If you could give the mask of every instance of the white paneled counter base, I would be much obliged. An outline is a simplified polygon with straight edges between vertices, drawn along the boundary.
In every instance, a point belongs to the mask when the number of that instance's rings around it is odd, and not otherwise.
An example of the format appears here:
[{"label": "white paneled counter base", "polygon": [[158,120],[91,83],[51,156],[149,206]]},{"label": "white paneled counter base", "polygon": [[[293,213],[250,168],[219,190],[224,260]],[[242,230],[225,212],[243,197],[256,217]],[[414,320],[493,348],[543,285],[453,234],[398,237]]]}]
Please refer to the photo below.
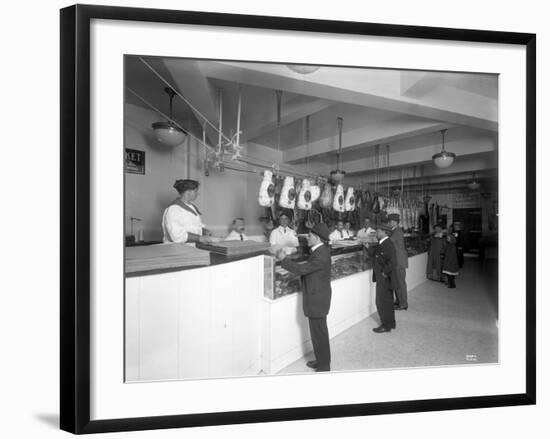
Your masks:
[{"label": "white paneled counter base", "polygon": [[[241,376],[276,373],[312,350],[307,320],[302,311],[302,297],[300,293],[290,294],[273,300],[264,297],[264,255],[211,266],[167,273],[128,277],[126,281],[125,304],[125,381],[131,382]],[[332,301],[328,319],[329,334],[331,339],[375,312],[375,286],[372,282],[372,270],[367,270],[332,281]],[[409,258],[407,277],[408,290],[412,290],[425,280],[426,252]]]},{"label": "white paneled counter base", "polygon": [[218,265],[166,273],[126,278],[125,373],[125,382],[254,375],[260,372],[261,307],[263,296],[263,255]]}]

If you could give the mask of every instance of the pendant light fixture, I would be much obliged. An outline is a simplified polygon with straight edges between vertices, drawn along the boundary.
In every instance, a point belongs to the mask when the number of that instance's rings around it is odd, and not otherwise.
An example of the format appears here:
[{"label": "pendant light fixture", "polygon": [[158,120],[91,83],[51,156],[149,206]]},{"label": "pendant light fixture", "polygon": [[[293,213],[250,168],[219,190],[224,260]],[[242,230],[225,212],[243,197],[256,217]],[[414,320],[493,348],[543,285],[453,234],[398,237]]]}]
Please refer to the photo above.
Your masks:
[{"label": "pendant light fixture", "polygon": [[476,181],[475,177],[475,173],[473,173],[472,180],[473,181],[468,182],[468,188],[471,190],[478,190],[480,187],[480,183]]},{"label": "pendant light fixture", "polygon": [[173,99],[176,93],[171,87],[167,87],[163,90],[168,94],[170,100],[169,109],[169,121],[156,122],[151,125],[158,141],[169,146],[174,147],[183,143],[187,135],[184,131],[177,126],[173,121],[172,108],[173,110]]},{"label": "pendant light fixture", "polygon": [[445,150],[445,134],[448,129],[441,130],[442,140],[442,151],[432,156],[432,159],[436,167],[441,168],[447,168],[451,166],[454,161],[456,154],[449,152]]},{"label": "pendant light fixture", "polygon": [[288,64],[287,67],[288,68],[293,71],[300,74],[308,74],[312,73],[316,71],[321,67],[317,66],[311,65],[291,64]]},{"label": "pendant light fixture", "polygon": [[330,175],[331,179],[334,184],[340,184],[345,176],[345,172],[340,169],[341,163],[342,138],[343,118],[338,116],[337,120],[338,124],[339,140],[339,147],[337,155],[337,168],[335,171],[331,171]]}]

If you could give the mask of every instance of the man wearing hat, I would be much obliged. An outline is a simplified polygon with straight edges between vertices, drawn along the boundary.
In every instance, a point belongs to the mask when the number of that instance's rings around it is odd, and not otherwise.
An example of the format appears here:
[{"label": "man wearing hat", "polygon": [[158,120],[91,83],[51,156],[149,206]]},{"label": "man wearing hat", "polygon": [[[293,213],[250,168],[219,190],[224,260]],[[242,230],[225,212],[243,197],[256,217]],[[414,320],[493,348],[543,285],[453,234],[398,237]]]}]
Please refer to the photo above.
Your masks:
[{"label": "man wearing hat", "polygon": [[400,218],[398,214],[393,213],[388,216],[389,223],[392,228],[390,239],[394,245],[396,253],[396,268],[393,274],[393,282],[395,289],[395,297],[394,308],[397,310],[404,310],[408,309],[406,277],[406,270],[408,267],[408,256],[404,241],[404,234],[402,229],[399,225]]},{"label": "man wearing hat", "polygon": [[[330,308],[331,298],[331,262],[330,247],[326,244],[329,240],[329,230],[325,224],[315,224],[310,230],[307,237],[308,245],[310,249],[310,255],[306,263],[297,263],[288,258],[283,259],[281,264],[282,268],[301,276],[301,281],[303,297],[303,312],[308,319],[311,338],[315,356],[315,360],[307,362],[307,366],[316,370],[316,372],[330,371],[330,363],[331,359],[329,337],[327,323],[327,316]],[[284,257],[286,253],[280,252],[278,257]]]},{"label": "man wearing hat", "polygon": [[389,332],[396,327],[395,318],[395,312],[393,304],[393,289],[392,280],[396,267],[396,253],[394,245],[389,238],[392,228],[388,223],[380,223],[377,227],[376,233],[379,241],[377,245],[368,244],[367,251],[369,255],[374,259],[373,270],[373,281],[376,282],[376,306],[381,322],[380,326],[372,329],[376,333],[380,333]]}]

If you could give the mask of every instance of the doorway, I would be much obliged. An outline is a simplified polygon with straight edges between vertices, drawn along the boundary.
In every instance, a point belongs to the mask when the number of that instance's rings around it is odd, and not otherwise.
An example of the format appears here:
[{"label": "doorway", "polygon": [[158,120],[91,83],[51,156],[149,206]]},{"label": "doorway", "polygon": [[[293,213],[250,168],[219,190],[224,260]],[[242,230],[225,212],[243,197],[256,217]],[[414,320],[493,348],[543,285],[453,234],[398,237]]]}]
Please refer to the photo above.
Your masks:
[{"label": "doorway", "polygon": [[464,252],[480,254],[480,241],[482,237],[482,223],[481,208],[455,208],[453,211],[453,222],[459,222],[462,227],[463,242]]}]

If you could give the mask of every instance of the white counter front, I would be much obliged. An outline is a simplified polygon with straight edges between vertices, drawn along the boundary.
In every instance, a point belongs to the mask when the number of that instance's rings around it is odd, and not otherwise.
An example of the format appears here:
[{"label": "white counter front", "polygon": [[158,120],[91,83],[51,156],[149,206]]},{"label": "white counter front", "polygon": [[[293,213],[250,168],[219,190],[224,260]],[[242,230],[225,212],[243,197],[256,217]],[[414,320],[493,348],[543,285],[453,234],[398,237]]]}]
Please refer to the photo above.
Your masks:
[{"label": "white counter front", "polygon": [[127,278],[125,296],[125,349],[125,382],[235,376],[254,375],[260,372],[261,344],[261,306],[263,298],[263,255],[218,265],[167,273]]},{"label": "white counter front", "polygon": [[[312,350],[307,320],[302,312],[302,296],[299,292],[273,300],[264,297],[264,255],[207,267],[126,278],[125,306],[125,381],[130,382],[240,376],[276,373]],[[375,286],[372,282],[371,269],[332,281],[332,301],[328,319],[329,333],[332,338],[375,312]],[[409,258],[407,277],[408,290],[412,290],[425,280],[426,252]]]}]

